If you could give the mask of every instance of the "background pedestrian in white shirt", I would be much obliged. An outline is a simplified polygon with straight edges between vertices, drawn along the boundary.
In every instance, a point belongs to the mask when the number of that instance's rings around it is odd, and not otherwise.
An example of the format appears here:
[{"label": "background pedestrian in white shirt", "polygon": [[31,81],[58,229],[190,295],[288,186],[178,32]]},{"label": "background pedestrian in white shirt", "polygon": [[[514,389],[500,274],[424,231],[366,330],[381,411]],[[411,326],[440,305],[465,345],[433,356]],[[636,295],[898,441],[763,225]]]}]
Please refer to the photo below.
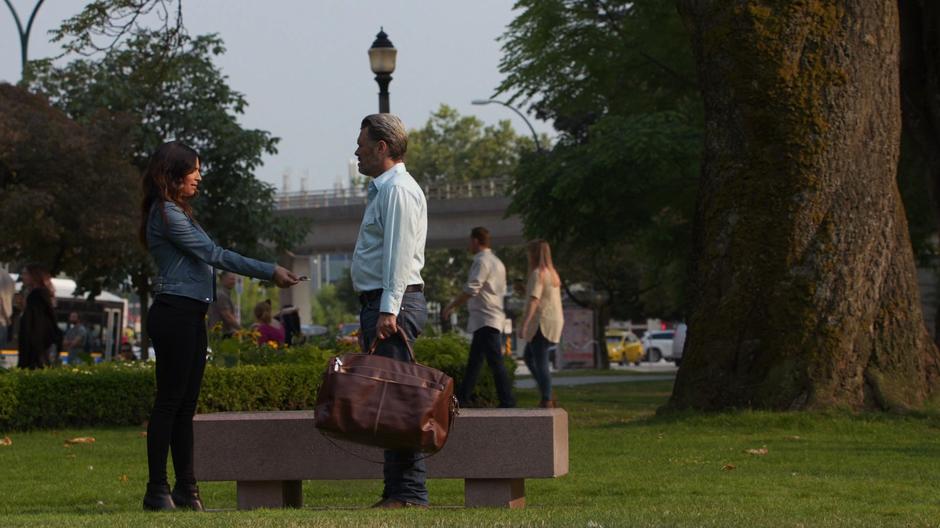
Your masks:
[{"label": "background pedestrian in white shirt", "polygon": [[474,259],[464,291],[442,310],[441,316],[445,321],[455,309],[468,302],[469,317],[467,331],[473,335],[467,367],[463,381],[457,392],[461,406],[469,404],[485,358],[493,373],[500,406],[506,408],[516,406],[501,352],[500,339],[505,320],[503,305],[506,288],[506,269],[490,248],[490,233],[485,227],[474,227],[470,236],[470,249]]}]

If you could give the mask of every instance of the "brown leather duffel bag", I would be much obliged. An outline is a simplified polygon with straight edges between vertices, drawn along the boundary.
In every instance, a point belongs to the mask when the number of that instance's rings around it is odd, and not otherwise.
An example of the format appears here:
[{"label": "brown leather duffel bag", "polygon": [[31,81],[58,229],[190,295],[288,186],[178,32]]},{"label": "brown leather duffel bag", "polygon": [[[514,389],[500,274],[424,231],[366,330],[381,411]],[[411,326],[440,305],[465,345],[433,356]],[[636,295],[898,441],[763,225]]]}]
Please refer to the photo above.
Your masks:
[{"label": "brown leather duffel bag", "polygon": [[412,450],[426,452],[436,452],[444,446],[458,410],[453,379],[439,370],[416,363],[410,345],[403,335],[399,334],[408,346],[412,363],[375,355],[374,351],[378,340],[374,340],[368,353],[350,353],[330,360],[318,391],[315,412],[315,426],[328,435],[353,442],[395,450]]}]

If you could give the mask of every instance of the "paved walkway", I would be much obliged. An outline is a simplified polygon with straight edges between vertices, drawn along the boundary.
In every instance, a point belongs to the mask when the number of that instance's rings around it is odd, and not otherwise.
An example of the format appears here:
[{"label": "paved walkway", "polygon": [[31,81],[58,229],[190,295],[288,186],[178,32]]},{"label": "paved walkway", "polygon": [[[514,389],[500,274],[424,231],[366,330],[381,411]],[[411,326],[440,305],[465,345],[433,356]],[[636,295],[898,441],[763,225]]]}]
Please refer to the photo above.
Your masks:
[{"label": "paved walkway", "polygon": [[[552,377],[552,386],[566,386],[590,384],[616,383],[631,382],[654,381],[665,381],[675,379],[675,374],[669,375],[634,375],[586,376],[564,377]],[[514,385],[517,388],[527,389],[536,387],[535,380],[529,376],[521,379],[517,378]]]},{"label": "paved walkway", "polygon": [[[673,363],[665,361],[654,363],[645,362],[638,365],[623,366],[616,364],[611,364],[611,370],[620,371],[624,375],[580,376],[566,377],[553,376],[552,381],[553,386],[565,386],[593,384],[653,381],[664,381],[673,380],[678,369]],[[519,360],[517,363],[515,387],[524,389],[535,388],[536,384],[523,361]],[[647,375],[636,375],[641,372]],[[552,369],[553,374],[558,371]]]}]

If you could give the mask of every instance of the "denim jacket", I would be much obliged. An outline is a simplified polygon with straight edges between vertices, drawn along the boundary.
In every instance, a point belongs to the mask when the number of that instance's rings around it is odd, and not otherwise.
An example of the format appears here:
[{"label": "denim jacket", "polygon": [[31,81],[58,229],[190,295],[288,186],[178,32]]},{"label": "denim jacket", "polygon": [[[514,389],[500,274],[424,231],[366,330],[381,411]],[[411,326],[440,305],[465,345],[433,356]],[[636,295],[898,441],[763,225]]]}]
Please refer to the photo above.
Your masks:
[{"label": "denim jacket", "polygon": [[[158,266],[158,275],[153,278],[152,286],[154,294],[171,294],[190,298],[209,303],[215,299],[214,267],[259,279],[269,280],[274,276],[275,265],[248,258],[216,245],[199,225],[189,218],[178,205],[172,202],[157,202],[151,207],[147,228],[147,239],[150,253]],[[165,212],[165,220],[161,209]]]}]

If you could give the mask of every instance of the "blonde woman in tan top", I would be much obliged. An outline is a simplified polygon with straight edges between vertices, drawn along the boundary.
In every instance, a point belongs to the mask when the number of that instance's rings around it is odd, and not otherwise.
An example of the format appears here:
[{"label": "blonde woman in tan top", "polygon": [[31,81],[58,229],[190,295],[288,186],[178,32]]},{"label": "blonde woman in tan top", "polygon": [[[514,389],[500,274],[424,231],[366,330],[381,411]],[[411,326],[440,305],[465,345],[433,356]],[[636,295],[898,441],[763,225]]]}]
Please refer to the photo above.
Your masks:
[{"label": "blonde woman in tan top", "polygon": [[561,301],[560,278],[552,263],[550,245],[544,240],[538,239],[530,242],[527,247],[529,270],[527,292],[528,303],[521,330],[523,337],[527,342],[523,358],[539,387],[541,395],[540,407],[555,407],[556,403],[552,395],[549,362],[549,349],[560,341],[564,321]]}]

